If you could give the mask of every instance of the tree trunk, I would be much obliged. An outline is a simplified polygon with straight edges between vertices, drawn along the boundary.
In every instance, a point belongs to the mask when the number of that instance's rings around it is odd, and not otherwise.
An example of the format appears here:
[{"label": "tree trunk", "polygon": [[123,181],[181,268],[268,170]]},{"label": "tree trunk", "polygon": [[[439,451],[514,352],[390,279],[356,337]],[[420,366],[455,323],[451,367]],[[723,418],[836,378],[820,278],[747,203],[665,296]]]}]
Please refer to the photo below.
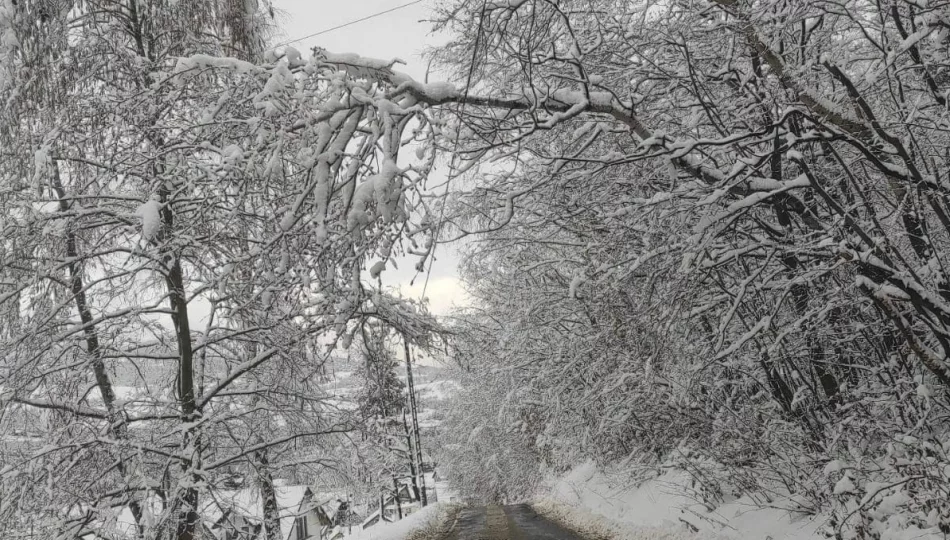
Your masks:
[{"label": "tree trunk", "polygon": [[[263,509],[263,522],[266,540],[283,540],[279,518],[279,510],[276,498],[276,493],[271,473],[269,469],[269,462],[266,448],[254,453],[258,464],[258,475],[260,482],[260,486]],[[259,442],[263,442],[259,437]]]},{"label": "tree trunk", "polygon": [[[97,327],[88,304],[80,264],[76,234],[71,223],[66,226],[66,254],[70,288],[82,323],[87,353],[89,354],[98,390],[108,415],[109,433],[116,440],[127,440],[127,428],[124,415],[115,406],[116,399],[112,383],[103,361]],[[68,212],[70,208],[60,176],[58,166],[54,162],[52,184],[57,197],[60,212]],[[142,507],[134,493],[129,492],[129,507],[135,521],[138,537],[144,537],[143,512]],[[116,466],[128,489],[129,473],[126,462],[120,457]]]},{"label": "tree trunk", "polygon": [[[198,499],[198,484],[203,480],[199,474],[201,445],[199,421],[201,414],[197,406],[194,383],[194,356],[191,338],[187,299],[182,268],[178,254],[165,252],[161,261],[166,265],[165,278],[172,318],[177,340],[179,357],[178,376],[178,397],[180,409],[180,420],[185,427],[182,438],[181,470],[187,487],[179,494],[177,540],[194,540],[199,518],[197,511]],[[163,238],[167,239],[174,228],[174,219],[169,200],[169,193],[164,188],[160,194],[163,205],[161,212],[164,229]]]}]

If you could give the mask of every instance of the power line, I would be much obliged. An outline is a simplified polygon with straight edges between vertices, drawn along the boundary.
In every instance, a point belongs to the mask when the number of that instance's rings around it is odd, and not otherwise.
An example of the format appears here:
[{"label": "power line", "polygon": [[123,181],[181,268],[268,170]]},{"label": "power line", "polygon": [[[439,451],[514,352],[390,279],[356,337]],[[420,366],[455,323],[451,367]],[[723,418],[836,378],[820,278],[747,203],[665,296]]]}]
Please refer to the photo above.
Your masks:
[{"label": "power line", "polygon": [[379,12],[333,27],[329,28],[273,46],[271,49],[275,49],[284,46],[310,38],[324,34],[374,18],[396,11],[415,4],[421,3],[424,0],[415,0],[410,2]]},{"label": "power line", "polygon": [[[478,52],[478,48],[484,23],[485,12],[487,5],[487,0],[483,0],[483,4],[476,33],[471,60],[466,79],[463,98],[457,108],[457,113],[459,120],[459,130],[456,134],[452,156],[450,163],[450,171],[446,183],[446,187],[440,211],[439,222],[436,235],[440,235],[444,223],[444,213],[451,182],[455,175],[451,172],[452,164],[456,160],[458,152],[458,144],[460,136],[462,124],[462,114],[465,103],[468,99],[475,67]],[[434,255],[435,251],[438,246],[438,238],[436,238],[436,243],[433,247],[431,256],[432,260],[429,265],[422,291],[422,296],[424,299],[435,261]]]}]

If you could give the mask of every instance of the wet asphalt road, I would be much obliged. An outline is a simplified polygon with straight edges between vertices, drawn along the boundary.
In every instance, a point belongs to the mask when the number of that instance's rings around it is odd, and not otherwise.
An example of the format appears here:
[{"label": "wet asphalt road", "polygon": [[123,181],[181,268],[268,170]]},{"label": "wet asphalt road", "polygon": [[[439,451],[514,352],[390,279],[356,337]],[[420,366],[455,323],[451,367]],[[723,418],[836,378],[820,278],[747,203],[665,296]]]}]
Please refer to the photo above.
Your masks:
[{"label": "wet asphalt road", "polygon": [[527,504],[504,506],[470,507],[461,509],[454,524],[445,540],[585,540],[574,533],[540,516]]}]

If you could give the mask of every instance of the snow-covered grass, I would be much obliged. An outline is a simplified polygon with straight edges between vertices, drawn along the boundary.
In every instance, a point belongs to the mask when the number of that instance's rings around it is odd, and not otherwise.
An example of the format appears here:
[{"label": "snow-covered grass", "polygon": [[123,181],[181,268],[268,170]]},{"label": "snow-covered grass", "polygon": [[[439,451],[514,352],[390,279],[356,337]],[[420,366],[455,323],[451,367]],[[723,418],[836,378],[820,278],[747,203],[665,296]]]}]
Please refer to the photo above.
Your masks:
[{"label": "snow-covered grass", "polygon": [[421,540],[429,537],[429,532],[441,530],[442,525],[454,511],[454,505],[440,502],[424,508],[398,521],[378,524],[367,529],[347,536],[345,540]]},{"label": "snow-covered grass", "polygon": [[548,495],[533,504],[539,513],[592,538],[608,540],[727,540],[735,539],[810,540],[824,539],[821,530],[826,518],[793,513],[782,509],[780,500],[773,508],[761,508],[745,497],[727,502],[711,510],[689,496],[691,479],[685,471],[671,470],[660,476],[632,487],[609,477],[589,462],[578,467],[554,482]]}]

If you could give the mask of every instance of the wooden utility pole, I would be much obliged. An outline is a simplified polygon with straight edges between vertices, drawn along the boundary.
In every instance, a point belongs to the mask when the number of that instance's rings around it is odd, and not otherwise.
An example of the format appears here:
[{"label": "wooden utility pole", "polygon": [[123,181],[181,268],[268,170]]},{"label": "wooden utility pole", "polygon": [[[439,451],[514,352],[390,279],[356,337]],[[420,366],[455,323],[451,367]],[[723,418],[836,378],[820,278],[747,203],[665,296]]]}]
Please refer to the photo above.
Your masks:
[{"label": "wooden utility pole", "polygon": [[405,334],[403,334],[404,347],[406,360],[408,398],[412,427],[415,456],[418,464],[417,471],[419,480],[418,484],[421,492],[421,503],[423,507],[427,506],[427,498],[425,482],[422,452],[415,395],[413,378],[411,366],[411,353],[409,344]]}]

